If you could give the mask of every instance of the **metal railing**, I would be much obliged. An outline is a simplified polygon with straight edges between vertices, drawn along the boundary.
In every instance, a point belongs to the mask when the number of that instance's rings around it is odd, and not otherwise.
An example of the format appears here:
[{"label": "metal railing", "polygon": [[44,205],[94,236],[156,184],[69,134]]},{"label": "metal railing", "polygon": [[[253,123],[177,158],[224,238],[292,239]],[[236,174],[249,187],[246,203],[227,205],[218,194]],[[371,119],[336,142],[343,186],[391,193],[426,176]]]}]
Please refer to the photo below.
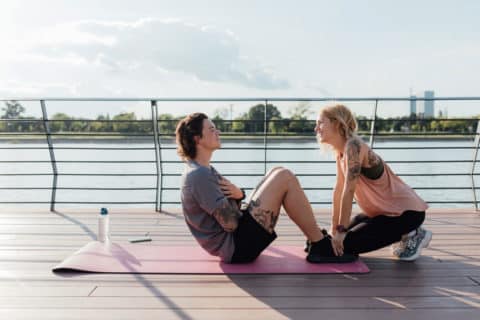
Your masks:
[{"label": "metal railing", "polygon": [[[163,205],[170,204],[179,205],[180,201],[164,201],[163,196],[165,191],[178,190],[178,186],[172,187],[165,186],[164,179],[170,177],[179,177],[181,173],[177,170],[169,170],[165,165],[181,163],[180,159],[174,160],[164,160],[161,152],[176,149],[171,144],[163,145],[162,139],[174,137],[173,129],[178,119],[159,120],[158,103],[173,102],[226,102],[231,103],[235,102],[263,104],[263,119],[253,120],[224,120],[220,122],[230,129],[222,135],[233,137],[250,137],[261,140],[261,145],[245,147],[239,146],[223,148],[233,150],[243,150],[262,154],[263,160],[245,161],[216,161],[212,163],[237,165],[258,164],[263,166],[263,173],[227,173],[226,176],[261,176],[266,173],[269,165],[282,164],[317,164],[330,163],[334,161],[268,159],[269,151],[295,152],[313,150],[318,148],[292,147],[275,146],[270,140],[287,137],[313,137],[314,120],[287,120],[291,122],[300,121],[309,128],[300,132],[271,132],[269,125],[279,123],[286,119],[268,119],[268,106],[273,103],[298,102],[329,102],[372,103],[372,117],[368,119],[360,119],[359,123],[365,122],[370,129],[362,132],[363,136],[367,137],[371,147],[378,150],[415,150],[438,149],[450,151],[459,150],[472,150],[472,159],[440,160],[436,159],[420,160],[391,160],[387,163],[424,163],[428,164],[445,163],[471,163],[471,171],[463,173],[454,172],[438,173],[398,173],[399,176],[431,177],[438,176],[444,177],[469,176],[471,181],[469,186],[456,186],[440,185],[431,187],[419,186],[413,188],[419,190],[440,190],[448,192],[454,190],[472,190],[472,201],[434,201],[426,198],[428,203],[447,204],[471,204],[478,210],[476,190],[480,189],[475,183],[477,158],[480,141],[480,127],[475,118],[461,120],[470,121],[475,129],[458,132],[378,132],[380,122],[399,121],[394,119],[379,119],[378,110],[381,103],[394,102],[410,102],[412,98],[244,98],[127,98],[123,99],[97,98],[33,98],[23,99],[0,99],[4,102],[11,101],[38,103],[42,113],[42,119],[0,119],[6,129],[0,133],[0,137],[7,140],[45,137],[47,147],[2,145],[0,149],[33,150],[48,149],[49,160],[7,160],[0,158],[0,164],[10,163],[18,165],[47,163],[51,165],[51,173],[28,172],[22,173],[0,172],[0,177],[43,176],[52,176],[51,186],[46,187],[24,186],[18,187],[0,186],[0,190],[43,190],[50,191],[50,199],[43,201],[0,201],[0,204],[49,204],[52,212],[57,204],[75,204],[88,205],[109,203],[118,205],[131,204],[153,205],[156,211],[161,211]],[[70,119],[60,120],[49,119],[47,104],[53,102],[144,102],[150,104],[151,120]],[[98,191],[151,191],[155,193],[154,201],[79,201],[74,199],[67,201],[57,201],[57,190]],[[136,150],[154,151],[155,160],[58,160],[56,154],[61,150],[115,150],[119,151]],[[413,136],[417,137],[454,136],[472,138],[473,142],[471,146],[376,147],[376,139],[383,136],[398,137]],[[154,177],[155,187],[137,187],[119,186],[111,187],[81,186],[59,187],[59,177],[80,177],[110,176],[115,177]],[[154,173],[124,173],[62,172],[58,171],[58,164],[86,164],[152,164],[156,167]],[[59,138],[73,137],[136,138],[151,139],[151,147],[105,147],[100,144],[93,146],[58,146],[54,141]],[[121,131],[98,132],[87,129],[97,122],[113,125],[129,125],[136,124],[139,132]],[[61,132],[55,128],[57,123],[81,123],[88,126],[79,132]],[[430,100],[439,101],[480,101],[480,97],[438,97],[433,99],[415,98],[416,101]],[[254,132],[237,132],[232,129],[234,122],[256,124]],[[7,130],[10,124],[32,123],[37,127],[29,131]],[[300,177],[334,177],[335,173],[316,172],[296,174]],[[305,190],[328,191],[331,187],[306,187]],[[424,123],[440,119],[411,119],[407,121]],[[312,204],[330,204],[328,201],[313,201]],[[168,131],[162,130],[160,124],[167,124]],[[460,119],[441,119],[443,121],[457,121]]]}]

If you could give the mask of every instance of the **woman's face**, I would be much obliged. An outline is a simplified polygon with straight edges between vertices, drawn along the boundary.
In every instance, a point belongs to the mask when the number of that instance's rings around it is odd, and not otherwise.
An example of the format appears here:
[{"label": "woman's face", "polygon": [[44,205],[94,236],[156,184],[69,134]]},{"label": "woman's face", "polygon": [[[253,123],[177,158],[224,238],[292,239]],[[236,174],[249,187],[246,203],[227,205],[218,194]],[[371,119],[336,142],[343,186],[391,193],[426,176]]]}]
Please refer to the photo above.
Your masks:
[{"label": "woman's face", "polygon": [[337,131],[332,121],[327,117],[320,113],[316,121],[315,132],[317,136],[317,140],[321,143],[327,143],[327,144],[332,142],[332,138],[337,134]]}]

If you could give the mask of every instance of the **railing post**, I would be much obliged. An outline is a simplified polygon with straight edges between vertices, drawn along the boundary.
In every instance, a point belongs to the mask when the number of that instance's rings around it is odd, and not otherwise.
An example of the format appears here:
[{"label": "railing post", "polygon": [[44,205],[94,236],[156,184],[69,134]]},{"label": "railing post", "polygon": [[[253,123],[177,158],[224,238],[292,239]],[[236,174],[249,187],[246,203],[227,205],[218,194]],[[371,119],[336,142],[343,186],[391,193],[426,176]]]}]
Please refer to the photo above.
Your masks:
[{"label": "railing post", "polygon": [[155,211],[160,212],[162,208],[163,179],[163,173],[161,153],[161,146],[159,137],[158,116],[158,111],[157,102],[154,100],[151,101],[152,121],[154,136],[155,154],[157,178],[156,185],[156,194]]},{"label": "railing post", "polygon": [[268,100],[265,100],[264,125],[264,175],[266,174],[267,170],[267,149],[268,139],[267,137],[268,133],[268,129],[267,124],[268,126],[267,112]]},{"label": "railing post", "polygon": [[376,99],[375,102],[372,119],[371,126],[370,134],[370,138],[369,145],[370,143],[370,148],[373,148],[374,144],[375,132],[377,131],[375,130],[376,124],[376,120],[378,103],[378,99]]},{"label": "railing post", "polygon": [[55,211],[56,194],[58,175],[58,171],[55,158],[54,149],[51,137],[51,133],[45,102],[44,100],[40,100],[41,108],[42,109],[43,123],[45,131],[48,146],[53,173],[52,189],[50,205],[50,211]]},{"label": "railing post", "polygon": [[480,120],[478,121],[477,122],[477,128],[475,137],[474,142],[474,149],[472,162],[471,175],[471,180],[473,197],[474,205],[476,211],[478,211],[478,206],[477,202],[475,182],[474,175],[476,166],[478,151],[480,140]]}]

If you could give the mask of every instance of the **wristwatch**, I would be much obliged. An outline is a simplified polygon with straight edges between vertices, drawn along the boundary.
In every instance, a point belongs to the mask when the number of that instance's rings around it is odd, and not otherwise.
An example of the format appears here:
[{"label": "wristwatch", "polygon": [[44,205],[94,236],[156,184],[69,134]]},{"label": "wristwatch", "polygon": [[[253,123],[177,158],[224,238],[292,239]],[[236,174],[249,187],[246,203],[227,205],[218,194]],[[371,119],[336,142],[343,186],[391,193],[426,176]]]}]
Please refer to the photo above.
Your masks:
[{"label": "wristwatch", "polygon": [[347,228],[346,228],[342,225],[337,225],[336,227],[336,231],[340,233],[346,233],[348,231]]}]

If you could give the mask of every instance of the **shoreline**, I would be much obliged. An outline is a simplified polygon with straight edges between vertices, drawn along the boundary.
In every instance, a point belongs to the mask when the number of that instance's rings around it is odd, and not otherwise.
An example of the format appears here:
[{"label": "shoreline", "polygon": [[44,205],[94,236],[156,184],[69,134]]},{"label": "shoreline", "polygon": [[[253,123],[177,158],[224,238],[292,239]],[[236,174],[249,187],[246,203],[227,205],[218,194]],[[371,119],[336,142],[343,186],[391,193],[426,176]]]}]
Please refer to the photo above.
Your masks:
[{"label": "shoreline", "polygon": [[[73,143],[77,144],[98,143],[102,144],[113,143],[130,143],[153,144],[153,137],[138,137],[118,136],[120,137],[108,138],[88,138],[80,137],[65,139],[66,138],[53,139],[53,143]],[[453,136],[434,135],[432,136],[375,136],[375,142],[401,141],[474,141],[474,137],[457,135]],[[297,142],[301,143],[316,142],[315,136],[308,137],[302,136],[267,136],[267,141],[279,143]],[[37,143],[42,144],[46,143],[46,138],[43,136],[36,138],[29,137],[21,138],[4,138],[0,137],[0,143],[5,144]],[[233,142],[235,141],[253,143],[264,143],[264,136],[223,136],[220,140]],[[174,138],[161,138],[160,143],[174,144],[175,142]],[[369,136],[362,136],[363,141],[369,141]]]}]

